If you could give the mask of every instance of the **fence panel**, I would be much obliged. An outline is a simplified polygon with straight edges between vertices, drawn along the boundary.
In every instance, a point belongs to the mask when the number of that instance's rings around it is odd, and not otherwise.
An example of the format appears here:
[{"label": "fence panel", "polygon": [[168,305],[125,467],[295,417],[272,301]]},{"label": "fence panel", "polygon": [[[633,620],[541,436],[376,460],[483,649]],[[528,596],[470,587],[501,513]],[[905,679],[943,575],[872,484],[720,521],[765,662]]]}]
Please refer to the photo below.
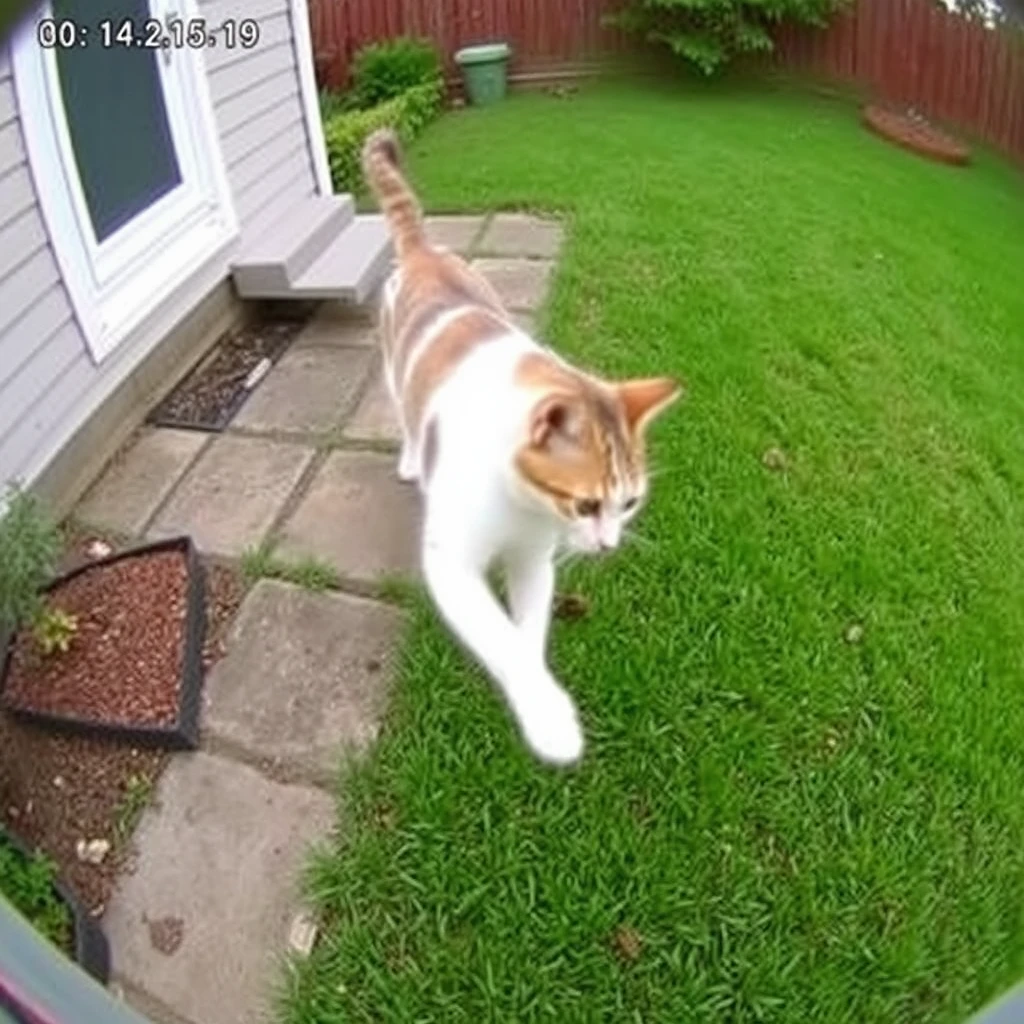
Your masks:
[{"label": "fence panel", "polygon": [[[939,7],[933,0],[858,0],[825,30],[790,26],[778,29],[775,59],[778,65],[858,83],[883,100],[912,105],[926,114],[954,124],[1024,161],[1024,36],[989,30]],[[577,69],[604,52],[629,48],[630,41],[600,22],[615,0],[309,0],[311,29],[320,83],[336,87],[346,84],[353,54],[365,44],[407,33],[432,39],[444,56],[449,75],[455,72],[452,56],[462,46],[499,39],[513,46],[512,75]]]}]

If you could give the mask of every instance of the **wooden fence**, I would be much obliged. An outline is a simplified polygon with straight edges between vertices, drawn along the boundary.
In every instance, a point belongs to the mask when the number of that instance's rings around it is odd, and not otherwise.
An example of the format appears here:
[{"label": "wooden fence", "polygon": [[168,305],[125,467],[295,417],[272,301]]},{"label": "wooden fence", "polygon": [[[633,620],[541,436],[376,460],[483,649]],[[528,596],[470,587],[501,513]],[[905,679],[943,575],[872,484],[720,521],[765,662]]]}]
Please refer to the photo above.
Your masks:
[{"label": "wooden fence", "polygon": [[513,78],[573,71],[604,52],[624,45],[618,32],[601,26],[601,15],[612,7],[608,0],[309,0],[310,20],[319,82],[336,88],[346,83],[353,53],[367,43],[404,34],[430,38],[445,56],[449,73],[453,72],[452,55],[462,46],[504,40],[514,51],[510,69]]},{"label": "wooden fence", "polygon": [[[1024,34],[989,30],[946,11],[931,0],[858,0],[825,30],[791,27],[778,30],[775,63],[788,69],[811,72],[856,83],[881,99],[908,104],[982,139],[1024,161]],[[346,83],[352,56],[364,44],[404,34],[431,38],[445,56],[449,73],[453,72],[451,57],[458,48],[478,42],[505,40],[513,47],[512,79],[553,76],[581,68],[603,53],[627,49],[631,42],[601,24],[601,15],[611,7],[610,0],[309,0],[310,21],[320,84],[338,87]]]},{"label": "wooden fence", "polygon": [[839,15],[825,31],[792,26],[777,32],[775,60],[784,68],[807,71],[859,84],[880,100],[912,106],[933,118],[945,121],[987,142],[1019,160],[1024,160],[1024,33],[988,29],[942,8],[931,0],[858,0],[848,12]]}]

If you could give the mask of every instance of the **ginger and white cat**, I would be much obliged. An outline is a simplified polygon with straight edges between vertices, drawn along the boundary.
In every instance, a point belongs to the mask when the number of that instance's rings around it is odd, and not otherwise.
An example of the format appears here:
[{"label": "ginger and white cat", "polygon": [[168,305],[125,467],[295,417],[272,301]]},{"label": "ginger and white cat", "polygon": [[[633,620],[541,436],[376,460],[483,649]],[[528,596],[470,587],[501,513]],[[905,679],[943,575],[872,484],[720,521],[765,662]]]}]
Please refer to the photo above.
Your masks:
[{"label": "ginger and white cat", "polygon": [[[556,553],[565,549],[596,554],[619,546],[624,524],[635,516],[648,490],[643,432],[652,419],[681,393],[677,381],[664,377],[611,383],[576,368],[517,328],[490,283],[454,254],[432,246],[427,240],[420,205],[401,172],[397,136],[386,128],[369,137],[363,151],[363,171],[390,226],[398,264],[383,288],[381,332],[385,374],[404,436],[398,475],[417,482],[425,501],[421,562],[429,591],[447,625],[499,684],[531,750],[549,764],[572,764],[582,756],[584,741],[576,706],[547,666],[546,643],[554,591]],[[499,562],[505,569],[510,609],[508,614],[486,583],[488,569]]]}]

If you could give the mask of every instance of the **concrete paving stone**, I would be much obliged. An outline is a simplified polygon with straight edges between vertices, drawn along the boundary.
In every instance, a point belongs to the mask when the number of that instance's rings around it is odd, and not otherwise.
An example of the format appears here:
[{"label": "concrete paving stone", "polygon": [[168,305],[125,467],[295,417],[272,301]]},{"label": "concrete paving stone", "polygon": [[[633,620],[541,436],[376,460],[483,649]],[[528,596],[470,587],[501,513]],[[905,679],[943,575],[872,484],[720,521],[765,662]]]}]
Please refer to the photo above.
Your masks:
[{"label": "concrete paving stone", "polygon": [[209,438],[208,434],[194,431],[159,428],[143,432],[132,446],[116,457],[86,494],[76,510],[76,516],[86,523],[130,535],[141,534],[147,522]]},{"label": "concrete paving stone", "polygon": [[518,327],[532,337],[536,338],[536,332],[537,328],[536,319],[532,314],[522,312],[512,313],[512,318]]},{"label": "concrete paving stone", "polygon": [[356,440],[365,440],[387,442],[400,446],[401,434],[392,398],[385,382],[381,368],[378,366],[371,383],[366,391],[358,408],[345,428],[345,435]]},{"label": "concrete paving stone", "polygon": [[501,213],[494,216],[477,247],[477,251],[482,254],[506,257],[539,257],[553,259],[558,255],[564,236],[563,228],[559,222],[525,214]]},{"label": "concrete paving stone", "polygon": [[278,552],[286,558],[317,557],[329,563],[344,576],[356,579],[375,580],[386,574],[416,573],[419,562],[419,494],[414,486],[401,483],[397,477],[397,455],[372,452],[334,451],[314,478],[305,496],[282,530]]},{"label": "concrete paving stone", "polygon": [[327,783],[334,777],[342,748],[364,751],[377,736],[391,679],[396,646],[404,622],[400,611],[386,604],[349,595],[312,592],[288,583],[263,579],[248,594],[232,626],[224,655],[207,679],[203,730],[256,756],[269,757],[282,766]]},{"label": "concrete paving stone", "polygon": [[328,431],[341,423],[350,412],[372,366],[375,355],[370,348],[358,350],[303,349],[288,351],[257,386],[234,419],[233,425],[251,430],[307,433]]},{"label": "concrete paving stone", "polygon": [[188,533],[202,553],[238,558],[247,547],[260,544],[314,455],[313,449],[301,445],[251,438],[223,435],[216,439],[193,466],[147,532],[153,539]]},{"label": "concrete paving stone", "polygon": [[184,1018],[202,1024],[255,1024],[272,1019],[274,988],[287,952],[290,925],[301,905],[298,882],[311,845],[328,835],[334,820],[333,800],[318,790],[274,783],[247,766],[200,752],[174,757],[159,781],[155,802],[144,814],[134,838],[138,858],[134,873],[122,874],[103,921],[111,945],[113,970],[132,986],[144,990]]},{"label": "concrete paving stone", "polygon": [[516,258],[481,258],[473,261],[472,266],[488,278],[509,310],[534,311],[543,303],[555,262],[547,260]]},{"label": "concrete paving stone", "polygon": [[482,216],[443,215],[432,215],[425,218],[428,239],[435,245],[445,247],[454,252],[464,255],[469,251],[472,244],[479,235],[486,218]]},{"label": "concrete paving stone", "polygon": [[335,309],[332,303],[325,303],[325,308],[321,309],[300,332],[289,347],[289,351],[313,347],[334,347],[341,348],[360,347],[377,348],[378,342],[375,316],[357,314],[347,307]]}]

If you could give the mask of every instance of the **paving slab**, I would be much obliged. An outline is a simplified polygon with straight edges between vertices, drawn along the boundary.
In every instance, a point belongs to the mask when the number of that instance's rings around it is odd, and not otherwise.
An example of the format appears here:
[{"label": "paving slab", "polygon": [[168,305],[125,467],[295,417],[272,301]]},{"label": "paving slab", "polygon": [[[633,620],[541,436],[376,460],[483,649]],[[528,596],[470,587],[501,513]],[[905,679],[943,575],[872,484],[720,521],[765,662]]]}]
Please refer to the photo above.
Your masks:
[{"label": "paving slab", "polygon": [[129,535],[141,534],[147,522],[209,438],[207,434],[194,431],[157,428],[144,431],[130,447],[116,457],[86,494],[76,509],[76,516],[86,523]]},{"label": "paving slab", "polygon": [[505,257],[540,257],[550,259],[556,258],[560,250],[564,235],[563,228],[558,221],[523,214],[501,213],[494,216],[476,247],[477,253]]},{"label": "paving slab", "polygon": [[250,430],[307,433],[326,432],[337,426],[350,414],[374,362],[374,352],[368,348],[350,350],[308,348],[288,351],[259,384],[234,418],[233,425]]},{"label": "paving slab", "polygon": [[480,258],[473,261],[472,265],[490,281],[509,310],[534,311],[541,305],[545,297],[555,263],[549,260],[516,258]]},{"label": "paving slab", "polygon": [[484,216],[449,215],[432,215],[425,218],[427,235],[432,244],[445,247],[459,254],[465,255],[469,252],[473,242],[479,236],[486,219]]},{"label": "paving slab", "polygon": [[174,757],[158,783],[155,804],[145,811],[134,838],[137,854],[134,873],[122,875],[103,920],[111,946],[113,971],[196,1024],[255,1024],[272,1019],[273,995],[287,948],[290,924],[301,903],[297,884],[311,845],[327,835],[334,821],[333,800],[318,790],[274,783],[247,766],[199,752]]},{"label": "paving slab", "polygon": [[343,749],[364,752],[377,736],[394,668],[395,649],[403,624],[402,612],[386,604],[345,594],[315,593],[285,582],[262,580],[248,594],[229,633],[226,653],[209,676],[205,689],[204,732],[231,743],[254,756],[269,758],[290,777],[300,775],[330,784]]},{"label": "paving slab", "polygon": [[203,453],[181,482],[147,532],[150,537],[161,538],[188,532],[201,552],[229,557],[240,557],[246,548],[260,544],[314,455],[313,449],[302,445],[244,437],[226,435],[217,438]]},{"label": "paving slab", "polygon": [[356,315],[347,306],[336,310],[330,302],[324,305],[295,338],[290,346],[289,351],[312,347],[346,348],[359,347],[376,348],[378,344],[375,317]]},{"label": "paving slab", "polygon": [[345,428],[345,435],[355,440],[385,442],[397,445],[401,444],[401,434],[392,398],[384,379],[382,369],[378,366],[370,383],[356,411]]},{"label": "paving slab", "polygon": [[524,312],[512,313],[512,318],[518,327],[532,337],[536,339],[537,323],[536,318],[533,314]]},{"label": "paving slab", "polygon": [[283,527],[278,552],[289,559],[312,555],[327,562],[348,578],[375,581],[383,575],[416,573],[419,561],[419,496],[416,488],[397,479],[397,455],[372,452],[334,451],[314,477],[304,498]]}]

